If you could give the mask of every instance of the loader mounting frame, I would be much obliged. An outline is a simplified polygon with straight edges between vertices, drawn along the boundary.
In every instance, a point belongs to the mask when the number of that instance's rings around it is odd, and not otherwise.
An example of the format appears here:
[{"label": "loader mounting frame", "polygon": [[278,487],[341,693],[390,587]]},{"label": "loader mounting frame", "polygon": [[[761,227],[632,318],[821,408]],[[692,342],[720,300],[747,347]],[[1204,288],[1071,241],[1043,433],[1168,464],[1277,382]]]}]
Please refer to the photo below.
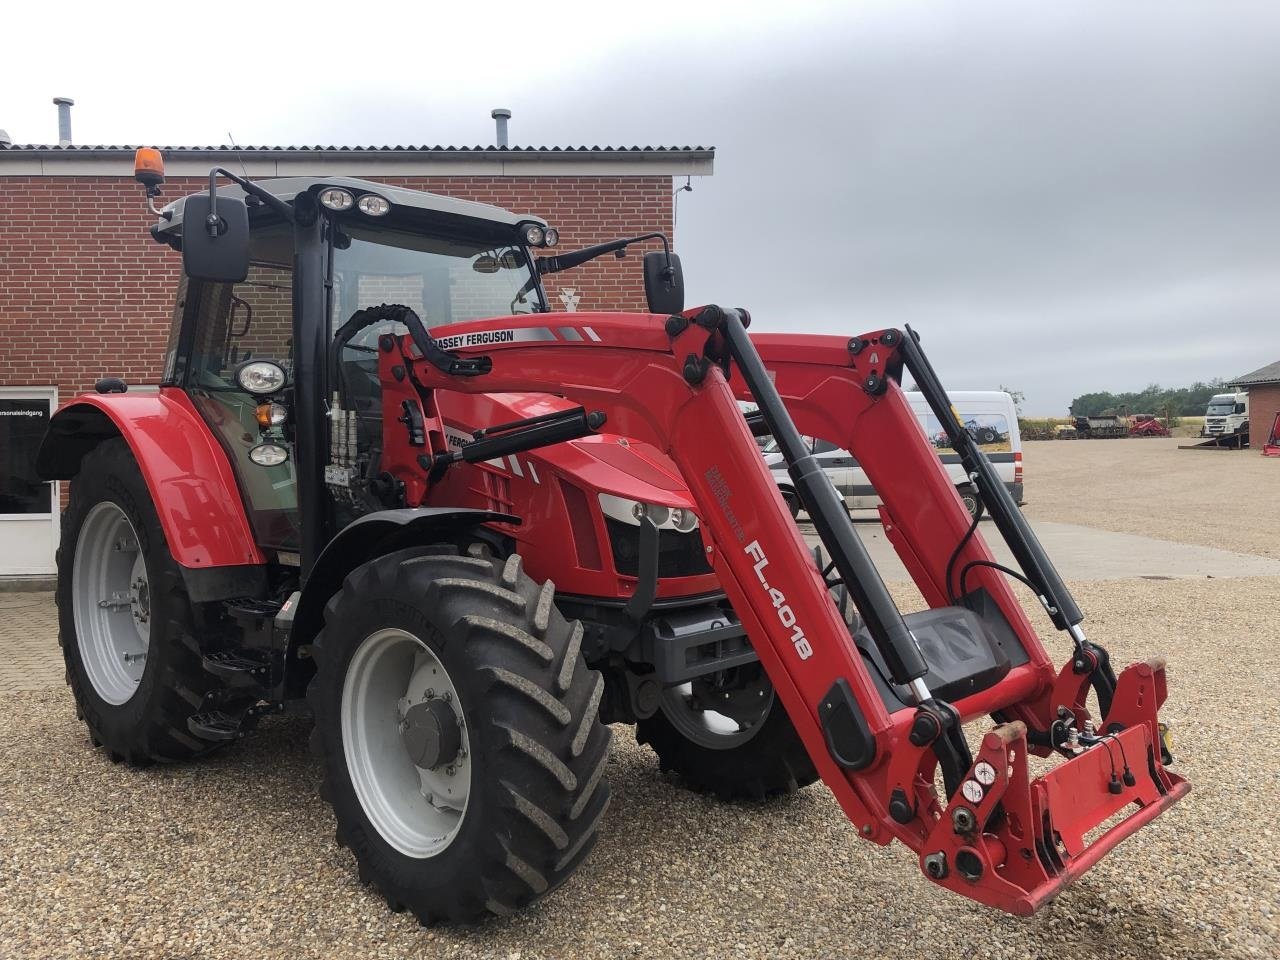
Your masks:
[{"label": "loader mounting frame", "polygon": [[[819,773],[862,836],[883,845],[897,838],[918,854],[922,869],[935,883],[990,906],[1024,915],[1038,908],[1109,850],[1185,794],[1190,785],[1167,769],[1156,712],[1166,697],[1163,661],[1134,664],[1114,678],[1104,652],[1084,639],[1079,609],[990,465],[956,418],[913,333],[887,329],[856,337],[759,337],[760,352],[745,333],[746,313],[709,306],[677,316],[578,314],[596,335],[591,341],[498,339],[456,353],[488,368],[481,375],[454,377],[409,337],[383,337],[380,364],[385,404],[417,403],[432,417],[434,391],[551,393],[605,416],[612,431],[658,447],[678,465],[702,516],[706,554]],[[855,532],[842,502],[800,444],[798,425],[855,453],[885,501],[881,513],[890,538],[930,606],[968,616],[976,610],[1010,636],[1026,657],[995,679],[948,703],[930,691],[930,664]],[[1072,660],[1057,672],[922,432],[899,386],[903,366],[912,372],[991,509],[993,519],[1053,621],[1076,644]],[[758,402],[840,578],[850,591],[900,699],[894,703],[873,681],[869,653],[852,636],[755,446],[734,396]],[[384,450],[385,462],[422,473],[449,451],[433,433],[427,446]],[[973,758],[962,734],[962,723],[988,714],[999,719]],[[540,326],[543,319],[515,317],[456,325],[464,333]],[[1027,768],[1027,753],[1066,756],[1056,768],[1033,780]],[[1090,843],[1085,835],[1131,805],[1137,809]],[[1098,690],[1102,717],[1090,718],[1085,699],[1091,685]],[[964,570],[972,571],[973,589],[957,593]],[[941,765],[946,795],[933,786]],[[1089,736],[1084,722],[1093,719],[1101,735]]]}]

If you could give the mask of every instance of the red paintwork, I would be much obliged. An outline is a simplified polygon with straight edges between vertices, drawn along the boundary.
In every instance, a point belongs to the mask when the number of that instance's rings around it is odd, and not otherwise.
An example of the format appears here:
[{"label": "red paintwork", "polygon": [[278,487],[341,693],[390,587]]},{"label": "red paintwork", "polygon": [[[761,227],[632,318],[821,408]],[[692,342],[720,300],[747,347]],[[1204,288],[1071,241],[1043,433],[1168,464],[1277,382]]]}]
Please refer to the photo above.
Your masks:
[{"label": "red paintwork", "polygon": [[1280,457],[1280,413],[1277,413],[1273,422],[1268,441],[1263,448],[1262,455],[1268,457]]},{"label": "red paintwork", "polygon": [[1139,414],[1130,420],[1129,437],[1165,437],[1170,436],[1170,432],[1164,424],[1153,416]]},{"label": "red paintwork", "polygon": [[[456,464],[429,491],[414,489],[408,505],[415,506],[422,502],[489,509],[510,513],[523,519],[519,525],[489,524],[514,540],[530,575],[539,580],[554,580],[558,593],[612,599],[630,598],[638,580],[615,571],[603,515],[598,508],[592,509],[591,522],[597,547],[598,567],[581,562],[560,483],[576,484],[594,508],[598,492],[645,502],[696,510],[676,465],[654,447],[612,431],[531,451],[498,463]],[[454,436],[468,437],[475,429],[576,407],[575,403],[547,393],[463,393],[440,390],[433,396],[434,411],[424,413],[433,432],[433,450],[445,449],[445,429]],[[413,465],[420,451],[409,448],[405,430],[387,430],[384,436],[383,465],[398,476],[421,474]],[[658,599],[698,596],[720,591],[714,572],[698,576],[660,578],[656,595]],[[392,422],[401,415],[401,402],[417,402],[410,384],[395,381],[390,369],[402,361],[398,353],[382,355],[382,380],[395,386],[384,394],[383,405]],[[474,326],[460,324],[431,330],[437,339],[453,336]]]},{"label": "red paintwork", "polygon": [[[896,837],[922,855],[945,849],[952,864],[960,842],[932,787],[936,760],[930,749],[912,746],[906,736],[913,710],[887,712],[736,405],[733,388],[715,368],[695,387],[680,374],[685,357],[702,355],[713,335],[693,324],[674,339],[667,337],[662,316],[574,314],[572,323],[593,329],[596,340],[563,338],[448,346],[464,355],[482,353],[492,357],[492,373],[471,379],[451,378],[412,357],[408,339],[400,341],[409,377],[426,391],[553,393],[608,415],[609,429],[668,455],[683,477],[698,511],[714,568],[822,778],[862,835],[883,845]],[[945,560],[970,523],[968,515],[897,384],[873,399],[858,386],[871,369],[883,371],[893,351],[868,334],[872,347],[851,359],[846,338],[781,336],[755,338],[802,432],[827,438],[854,452],[884,500],[882,516],[928,603],[945,603]],[[1188,786],[1155,761],[1131,763],[1138,783],[1118,798],[1141,809],[1085,849],[1078,838],[1118,810],[1117,799],[1097,780],[1103,756],[1097,747],[1032,780],[1025,766],[1026,745],[1016,722],[1002,728],[999,789],[1024,816],[1005,818],[992,837],[972,839],[984,872],[976,881],[961,880],[954,867],[941,884],[965,896],[1020,914],[1035,909],[1117,843],[1182,795]],[[1044,729],[1053,709],[1054,666],[1001,577],[980,568],[971,581],[988,587],[1032,656],[995,686],[954,704],[969,719],[998,710]],[[877,761],[865,771],[847,772],[833,762],[817,719],[817,707],[837,677],[848,679],[877,743]],[[1130,755],[1144,758],[1164,692],[1163,669],[1139,664],[1123,673],[1109,720],[1123,722]],[[1054,849],[1057,825],[1073,846],[1057,851],[1062,863],[1035,876],[1019,851],[1043,843]],[[456,325],[451,332],[542,328],[546,317],[515,317]],[[916,798],[918,815],[906,826],[887,816],[889,794],[900,785]],[[990,556],[979,534],[967,547],[961,560]]]},{"label": "red paintwork", "polygon": [[110,417],[130,447],[147,484],[173,558],[183,567],[196,568],[265,563],[265,557],[257,546],[242,503],[232,469],[226,455],[183,391],[165,387],[155,394],[82,394],[62,407],[56,416],[77,407],[94,407]]}]

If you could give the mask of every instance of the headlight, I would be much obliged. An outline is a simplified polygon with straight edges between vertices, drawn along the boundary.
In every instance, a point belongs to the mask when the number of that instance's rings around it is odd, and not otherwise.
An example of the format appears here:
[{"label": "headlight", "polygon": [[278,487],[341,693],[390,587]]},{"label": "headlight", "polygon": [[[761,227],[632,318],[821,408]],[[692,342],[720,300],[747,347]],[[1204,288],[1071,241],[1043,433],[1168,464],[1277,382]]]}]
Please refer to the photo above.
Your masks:
[{"label": "headlight", "polygon": [[671,524],[678,532],[687,533],[692,531],[698,527],[699,523],[697,516],[690,510],[686,508],[672,508],[670,516]]},{"label": "headlight", "polygon": [[555,228],[549,227],[544,231],[544,244],[548,247],[553,247],[557,245],[559,237],[558,232]]},{"label": "headlight", "polygon": [[354,197],[348,190],[332,187],[322,190],[319,196],[320,203],[328,209],[341,212],[350,209],[354,203]]},{"label": "headlight", "polygon": [[288,460],[289,456],[287,448],[278,444],[267,442],[253,447],[247,452],[251,461],[261,466],[268,467],[280,465]]},{"label": "headlight", "polygon": [[687,508],[646,503],[606,493],[599,493],[598,497],[602,512],[609,518],[634,526],[640,525],[646,517],[660,529],[677,531],[685,534],[697,528],[699,524],[697,517]]},{"label": "headlight", "polygon": [[531,223],[523,226],[522,231],[522,235],[527,245],[536,247],[542,246],[545,241],[546,235],[544,228],[540,225]]},{"label": "headlight", "polygon": [[243,364],[236,372],[236,381],[243,390],[256,396],[264,396],[272,394],[283,388],[287,381],[287,374],[281,366],[273,361],[259,360]]},{"label": "headlight", "polygon": [[375,194],[366,194],[361,196],[357,204],[358,209],[363,213],[369,216],[380,217],[385,215],[390,211],[391,205],[385,198]]}]

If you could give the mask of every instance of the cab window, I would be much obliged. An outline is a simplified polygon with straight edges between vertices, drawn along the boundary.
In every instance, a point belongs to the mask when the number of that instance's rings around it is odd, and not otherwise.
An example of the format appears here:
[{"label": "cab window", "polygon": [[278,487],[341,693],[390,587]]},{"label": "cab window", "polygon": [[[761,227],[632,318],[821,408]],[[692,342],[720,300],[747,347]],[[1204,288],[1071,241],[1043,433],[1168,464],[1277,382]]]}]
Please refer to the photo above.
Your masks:
[{"label": "cab window", "polygon": [[193,282],[186,297],[196,297],[191,315],[190,352],[185,373],[185,388],[193,403],[229,455],[258,543],[269,547],[296,549],[298,544],[296,480],[292,461],[273,467],[263,467],[249,460],[247,452],[264,438],[254,416],[258,400],[240,388],[235,378],[238,367],[251,360],[273,360],[292,374],[292,231],[288,225],[257,230],[251,244],[251,264],[246,280],[238,284]]}]

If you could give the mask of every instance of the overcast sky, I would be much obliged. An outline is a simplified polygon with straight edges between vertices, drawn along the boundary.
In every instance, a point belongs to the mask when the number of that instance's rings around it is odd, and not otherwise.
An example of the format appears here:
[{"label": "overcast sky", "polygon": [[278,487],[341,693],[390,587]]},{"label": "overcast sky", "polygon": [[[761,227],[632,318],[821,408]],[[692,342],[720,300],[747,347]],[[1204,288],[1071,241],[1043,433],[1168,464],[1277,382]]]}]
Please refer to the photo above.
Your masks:
[{"label": "overcast sky", "polygon": [[1059,415],[1077,393],[1236,376],[1280,358],[1280,2],[1197,2],[844,2],[617,4],[578,2],[389,5],[367,0],[358,5],[308,5],[305,19],[256,4],[170,5],[154,21],[122,15],[121,7],[23,4],[6,12],[5,49],[0,62],[0,123],[18,143],[56,141],[55,94],[75,97],[75,140],[102,143],[240,143],[471,144],[492,142],[491,107],[510,106],[513,144],[714,145],[717,171],[680,196],[678,240],[691,301],[748,306],[762,329],[850,333],[909,322],[921,333],[945,384],[959,390],[1010,386],[1027,392],[1026,413]]}]

